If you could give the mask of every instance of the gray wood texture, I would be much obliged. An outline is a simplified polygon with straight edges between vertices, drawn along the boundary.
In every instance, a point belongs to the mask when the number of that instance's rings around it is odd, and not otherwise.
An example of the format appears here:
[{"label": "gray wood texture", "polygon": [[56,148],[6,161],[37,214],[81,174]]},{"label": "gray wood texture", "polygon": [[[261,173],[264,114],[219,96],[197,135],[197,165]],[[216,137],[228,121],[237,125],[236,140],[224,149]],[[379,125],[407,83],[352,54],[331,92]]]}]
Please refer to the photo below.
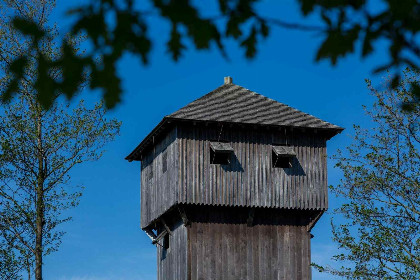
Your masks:
[{"label": "gray wood texture", "polygon": [[[130,161],[141,160],[141,227],[154,236],[160,236],[157,247],[158,280],[214,280],[218,279],[237,280],[311,280],[310,231],[328,206],[326,141],[344,129],[234,84],[229,79],[227,83],[164,118],[126,158]],[[211,147],[215,153],[229,151],[230,157],[229,165],[211,164]],[[291,168],[273,167],[272,158],[274,154],[292,156]],[[279,166],[290,166],[288,160],[277,162]],[[218,158],[217,162],[225,162],[223,158]],[[279,147],[273,153],[273,146]]]},{"label": "gray wood texture", "polygon": [[[169,209],[176,204],[176,190],[178,174],[178,149],[176,133],[176,128],[167,133],[165,137],[156,142],[153,148],[147,154],[141,163],[141,227],[144,228],[149,225],[151,221],[155,220]],[[162,161],[166,156],[166,172],[164,163]]]},{"label": "gray wood texture", "polygon": [[219,279],[234,280],[238,279],[255,280],[311,280],[310,235],[307,228],[309,217],[316,215],[316,211],[264,209],[256,209],[254,226],[247,226],[248,208],[228,207],[194,206],[187,206],[187,214],[192,224],[186,227],[180,223],[180,218],[175,224],[171,238],[170,249],[165,258],[162,258],[163,249],[158,246],[158,280],[174,279],[183,280],[215,280]]},{"label": "gray wood texture", "polygon": [[[324,210],[328,208],[327,190],[326,137],[320,132],[278,129],[246,128],[235,127],[178,125],[159,141],[155,143],[154,148],[147,153],[142,162],[141,191],[141,228],[148,226],[174,205],[179,204],[213,205],[259,207],[286,209],[309,209]],[[292,163],[293,167],[286,169],[272,167],[272,144],[289,144],[297,154]],[[230,165],[222,165],[210,164],[210,142],[219,140],[229,142],[234,150]],[[165,152],[167,159],[167,171],[163,173],[162,157]]]},{"label": "gray wood texture", "polygon": [[161,241],[157,246],[157,280],[176,280],[187,279],[187,235],[187,230],[185,226],[180,222],[171,227],[171,235],[169,236],[170,242],[169,249],[164,252],[163,244]]},{"label": "gray wood texture", "polygon": [[272,280],[276,279],[299,280],[309,280],[311,274],[310,269],[310,235],[303,226],[277,225],[257,225],[249,228],[246,224],[235,224],[193,223],[188,230],[189,238],[193,241],[188,245],[192,261],[190,271],[192,280],[205,279],[223,279]]}]

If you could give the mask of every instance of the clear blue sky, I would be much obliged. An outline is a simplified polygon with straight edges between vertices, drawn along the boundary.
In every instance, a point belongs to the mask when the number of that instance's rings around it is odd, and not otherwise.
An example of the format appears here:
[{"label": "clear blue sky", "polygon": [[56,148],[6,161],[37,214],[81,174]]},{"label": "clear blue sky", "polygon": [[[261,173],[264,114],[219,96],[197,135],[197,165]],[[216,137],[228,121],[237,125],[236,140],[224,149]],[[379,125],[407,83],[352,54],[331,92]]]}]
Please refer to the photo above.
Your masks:
[{"label": "clear blue sky", "polygon": [[[83,184],[86,188],[79,207],[71,211],[74,221],[62,227],[67,233],[59,250],[45,259],[45,279],[74,280],[107,280],[156,279],[156,250],[146,235],[139,229],[140,211],[140,164],[136,162],[129,163],[123,159],[162,118],[222,84],[224,76],[232,76],[235,83],[328,121],[346,128],[344,132],[328,142],[328,155],[348,145],[353,123],[367,123],[361,104],[369,105],[372,101],[365,86],[364,78],[372,78],[377,85],[380,77],[371,76],[372,67],[386,60],[385,49],[378,52],[367,60],[361,62],[358,56],[350,56],[333,68],[328,62],[314,63],[314,56],[321,39],[318,34],[276,28],[272,29],[269,39],[260,44],[257,57],[251,61],[244,60],[241,50],[232,42],[228,44],[229,61],[225,60],[216,49],[198,52],[191,50],[177,63],[173,63],[165,51],[164,41],[168,30],[168,25],[151,17],[152,27],[150,31],[155,42],[149,66],[143,67],[137,58],[126,56],[119,65],[119,72],[122,78],[124,91],[123,102],[108,115],[123,121],[121,136],[107,147],[107,151],[100,161],[79,166],[71,172],[74,184]],[[335,245],[331,240],[330,214],[326,213],[313,230],[312,249],[312,261],[327,264],[331,256],[336,252]],[[294,0],[268,1],[259,6],[264,14],[280,17],[292,21],[302,21]],[[62,17],[64,10],[71,4],[61,1],[58,5],[54,17],[62,28],[66,27]],[[340,174],[329,160],[329,184],[336,184],[340,178]],[[341,201],[330,195],[330,209],[336,207]],[[84,92],[83,96],[90,100],[100,97],[97,93]],[[313,280],[331,279],[330,275],[319,275],[314,271]]]}]

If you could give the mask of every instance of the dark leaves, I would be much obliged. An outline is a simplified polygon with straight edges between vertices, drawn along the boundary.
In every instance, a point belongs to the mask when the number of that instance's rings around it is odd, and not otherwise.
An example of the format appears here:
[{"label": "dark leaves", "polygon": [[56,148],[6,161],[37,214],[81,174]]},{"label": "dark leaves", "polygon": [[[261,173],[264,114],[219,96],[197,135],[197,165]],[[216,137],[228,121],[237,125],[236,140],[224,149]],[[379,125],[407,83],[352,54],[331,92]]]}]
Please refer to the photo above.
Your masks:
[{"label": "dark leaves", "polygon": [[372,42],[377,39],[380,34],[379,32],[374,32],[370,30],[367,30],[365,33],[363,40],[362,51],[362,57],[365,57],[373,52],[374,48],[373,50]]},{"label": "dark leaves", "polygon": [[196,49],[209,49],[212,42],[214,42],[223,53],[223,46],[221,42],[221,34],[213,21],[200,16],[198,10],[187,0],[169,0],[171,1],[154,0],[153,3],[163,17],[170,21],[172,27],[169,41],[167,42],[168,50],[175,62],[181,56],[183,51],[186,50],[186,46],[181,43],[181,34],[178,29],[181,26],[185,28],[187,37],[191,39]]},{"label": "dark leaves", "polygon": [[68,99],[71,99],[78,90],[80,85],[84,79],[84,66],[85,60],[75,53],[73,46],[67,41],[63,44],[62,56],[61,60],[56,63],[57,65],[61,65],[62,73],[62,81],[60,85],[60,91],[65,94]]},{"label": "dark leaves", "polygon": [[34,84],[34,88],[36,88],[37,92],[38,100],[44,108],[50,108],[55,99],[57,90],[58,90],[59,86],[58,82],[52,77],[50,72],[52,64],[51,60],[40,51],[38,54],[38,76]]},{"label": "dark leaves", "polygon": [[7,89],[5,91],[1,97],[2,102],[9,102],[14,94],[18,91],[19,87],[19,83],[24,76],[25,67],[26,68],[28,63],[28,59],[26,57],[22,56],[20,57],[19,57],[11,63],[8,70],[9,74],[11,74],[12,78],[9,82]]},{"label": "dark leaves", "polygon": [[299,3],[300,1],[301,10],[304,15],[307,15],[312,12],[316,4],[317,3],[313,0],[298,0]]},{"label": "dark leaves", "polygon": [[322,59],[329,59],[334,66],[340,57],[343,57],[350,53],[354,52],[354,44],[358,38],[361,29],[359,25],[356,25],[351,29],[342,33],[342,30],[336,29],[331,30],[327,32],[327,37],[321,45],[317,53],[316,60],[318,61]]},{"label": "dark leaves", "polygon": [[[360,50],[360,55],[363,59],[375,51],[375,43],[385,39],[389,44],[389,63],[376,68],[375,72],[381,72],[391,68],[398,69],[404,64],[418,70],[417,62],[420,55],[420,49],[416,40],[420,27],[420,3],[415,0],[400,1],[396,0],[385,0],[387,8],[378,12],[371,12],[368,0],[297,0],[304,16],[319,12],[324,28],[313,27],[290,23],[285,19],[269,19],[259,14],[255,7],[259,0],[217,0],[219,14],[209,17],[203,16],[193,0],[150,0],[152,10],[146,12],[135,8],[133,0],[100,0],[68,11],[77,20],[71,27],[71,36],[85,34],[93,47],[91,52],[81,56],[67,48],[67,37],[62,40],[62,56],[54,61],[48,61],[38,50],[38,43],[48,37],[48,32],[38,27],[33,21],[17,17],[12,23],[21,33],[32,38],[33,46],[26,56],[26,60],[35,58],[40,66],[40,80],[37,90],[43,104],[48,107],[56,95],[63,93],[69,98],[73,97],[82,82],[86,82],[85,75],[89,72],[93,79],[86,81],[91,88],[103,91],[107,106],[114,107],[121,99],[121,90],[120,80],[115,69],[117,63],[125,53],[131,53],[139,57],[142,64],[147,64],[152,45],[148,31],[147,16],[157,14],[171,25],[166,44],[168,52],[174,61],[178,61],[189,45],[202,51],[216,46],[225,58],[225,39],[234,39],[245,52],[245,57],[250,58],[256,57],[259,40],[268,36],[273,25],[310,31],[320,31],[326,36],[316,53],[316,60],[328,59],[335,66],[339,59]],[[19,88],[19,80],[24,78],[23,61],[17,61],[14,69],[10,69],[11,80],[2,98],[3,102],[9,100]],[[51,78],[51,72],[61,72],[61,79]],[[360,48],[355,46],[360,42]],[[98,75],[105,75],[106,79]]]},{"label": "dark leaves", "polygon": [[241,46],[245,47],[246,52],[245,53],[245,54],[247,58],[251,58],[254,57],[257,51],[256,47],[257,41],[257,32],[255,27],[253,27],[248,37],[246,39],[241,42]]},{"label": "dark leaves", "polygon": [[[388,47],[390,62],[376,67],[375,66],[374,73],[379,73],[390,70],[396,70],[396,78],[398,78],[401,66],[408,66],[415,70],[419,69],[418,62],[420,55],[420,50],[418,42],[418,33],[420,30],[420,5],[419,1],[413,0],[408,0],[403,2],[396,0],[384,0],[386,8],[381,10],[372,9],[372,5],[376,2],[365,0],[356,0],[352,1],[344,0],[298,0],[303,14],[308,15],[314,13],[319,12],[326,28],[325,32],[326,38],[317,51],[316,60],[329,59],[334,66],[337,63],[339,58],[344,57],[358,49],[354,47],[360,40],[360,54],[363,59],[375,51],[375,42],[384,40],[388,42]],[[418,100],[414,99],[408,104],[418,104]],[[407,104],[403,108],[410,108]]]},{"label": "dark leaves", "polygon": [[24,35],[31,36],[37,42],[42,38],[45,36],[45,31],[44,31],[39,27],[37,23],[36,23],[32,20],[20,17],[15,17],[13,20],[13,24],[14,28],[18,30]]},{"label": "dark leaves", "polygon": [[121,82],[116,72],[115,59],[111,56],[104,56],[102,63],[102,69],[96,68],[91,74],[91,85],[90,85],[92,89],[104,89],[104,95],[105,105],[109,108],[111,108],[120,101],[120,96],[121,90],[120,86]]},{"label": "dark leaves", "polygon": [[260,32],[261,34],[264,38],[268,37],[270,30],[270,29],[266,22],[265,21],[261,21],[260,24]]},{"label": "dark leaves", "polygon": [[417,108],[417,112],[420,106],[420,85],[417,83],[413,83],[415,82],[411,83],[411,91],[412,97],[410,101],[406,102],[405,101],[402,105],[403,110],[407,111],[408,112],[414,112]]},{"label": "dark leaves", "polygon": [[172,55],[173,60],[177,62],[181,55],[181,53],[186,47],[182,43],[181,39],[182,37],[178,30],[176,25],[174,24],[172,27],[171,33],[170,35],[170,39],[167,43],[168,50]]}]

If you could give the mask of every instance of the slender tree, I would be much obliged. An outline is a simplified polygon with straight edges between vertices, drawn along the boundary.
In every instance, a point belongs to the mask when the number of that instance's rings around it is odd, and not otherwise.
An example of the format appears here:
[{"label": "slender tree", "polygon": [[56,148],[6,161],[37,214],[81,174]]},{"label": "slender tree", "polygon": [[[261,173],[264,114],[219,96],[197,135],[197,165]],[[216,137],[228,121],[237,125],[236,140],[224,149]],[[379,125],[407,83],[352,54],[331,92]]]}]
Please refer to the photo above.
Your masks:
[{"label": "slender tree", "polygon": [[373,123],[373,127],[369,128],[355,127],[354,142],[344,151],[336,154],[337,166],[342,170],[344,177],[339,185],[331,187],[332,191],[340,197],[346,199],[346,203],[336,210],[343,218],[345,222],[333,221],[333,238],[343,252],[333,258],[344,265],[339,269],[318,266],[320,270],[343,276],[347,279],[420,279],[420,106],[415,106],[411,112],[403,111],[399,105],[413,97],[409,84],[420,82],[420,74],[407,69],[404,73],[404,78],[397,88],[378,91],[367,81],[368,88],[376,100],[372,108],[366,110]]},{"label": "slender tree", "polygon": [[[17,85],[17,95],[10,104],[4,106],[0,114],[0,250],[2,279],[19,279],[26,273],[29,280],[34,275],[36,280],[42,280],[43,258],[58,249],[64,232],[59,230],[59,225],[70,220],[64,211],[77,205],[81,195],[82,187],[72,186],[70,180],[70,171],[74,166],[83,162],[100,159],[105,144],[113,139],[119,132],[120,123],[115,120],[107,120],[102,102],[91,108],[87,108],[82,101],[72,105],[64,100],[60,91],[54,91],[53,100],[54,105],[46,112],[37,99],[42,93],[37,86],[38,70],[43,67],[34,56],[27,61],[24,74]],[[40,0],[36,1],[9,1],[1,2],[0,45],[0,66],[4,74],[1,78],[0,94],[5,95],[5,86],[12,77],[5,70],[16,57],[20,57],[31,46],[32,40],[15,31],[11,26],[11,17],[17,14],[21,17],[35,22],[48,35],[38,42],[38,48],[43,51],[38,54],[52,60],[64,51],[53,44],[57,33],[57,27],[48,23],[49,14],[54,7],[55,1]],[[78,38],[68,38],[68,47],[75,57],[78,55],[76,45]],[[58,69],[53,69],[47,74],[55,81],[60,81],[64,73]],[[45,91],[51,91],[50,85],[46,84],[41,87]],[[82,84],[78,83],[72,86],[80,89]]]}]

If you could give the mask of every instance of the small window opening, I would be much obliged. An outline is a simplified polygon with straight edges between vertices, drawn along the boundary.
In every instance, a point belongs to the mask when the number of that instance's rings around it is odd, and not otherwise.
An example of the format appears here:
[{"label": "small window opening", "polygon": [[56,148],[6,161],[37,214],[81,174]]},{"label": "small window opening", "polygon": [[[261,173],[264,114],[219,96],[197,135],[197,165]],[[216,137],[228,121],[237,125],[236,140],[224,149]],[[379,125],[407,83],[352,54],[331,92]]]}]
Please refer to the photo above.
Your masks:
[{"label": "small window opening", "polygon": [[272,166],[276,168],[291,168],[293,159],[296,155],[292,147],[286,146],[281,146],[273,145],[272,158]]},{"label": "small window opening", "polygon": [[211,164],[215,164],[228,165],[230,162],[230,153],[223,153],[215,152],[212,150],[210,150],[210,162]]},{"label": "small window opening", "polygon": [[231,158],[231,154],[233,153],[233,149],[229,143],[219,142],[210,142],[210,163],[213,164],[217,164],[226,165],[230,164]]},{"label": "small window opening", "polygon": [[278,168],[288,168],[292,167],[292,158],[290,157],[282,157],[275,155],[274,151],[272,157],[272,159],[273,167]]},{"label": "small window opening", "polygon": [[165,151],[162,156],[162,173],[165,173],[167,170],[167,152]]}]

